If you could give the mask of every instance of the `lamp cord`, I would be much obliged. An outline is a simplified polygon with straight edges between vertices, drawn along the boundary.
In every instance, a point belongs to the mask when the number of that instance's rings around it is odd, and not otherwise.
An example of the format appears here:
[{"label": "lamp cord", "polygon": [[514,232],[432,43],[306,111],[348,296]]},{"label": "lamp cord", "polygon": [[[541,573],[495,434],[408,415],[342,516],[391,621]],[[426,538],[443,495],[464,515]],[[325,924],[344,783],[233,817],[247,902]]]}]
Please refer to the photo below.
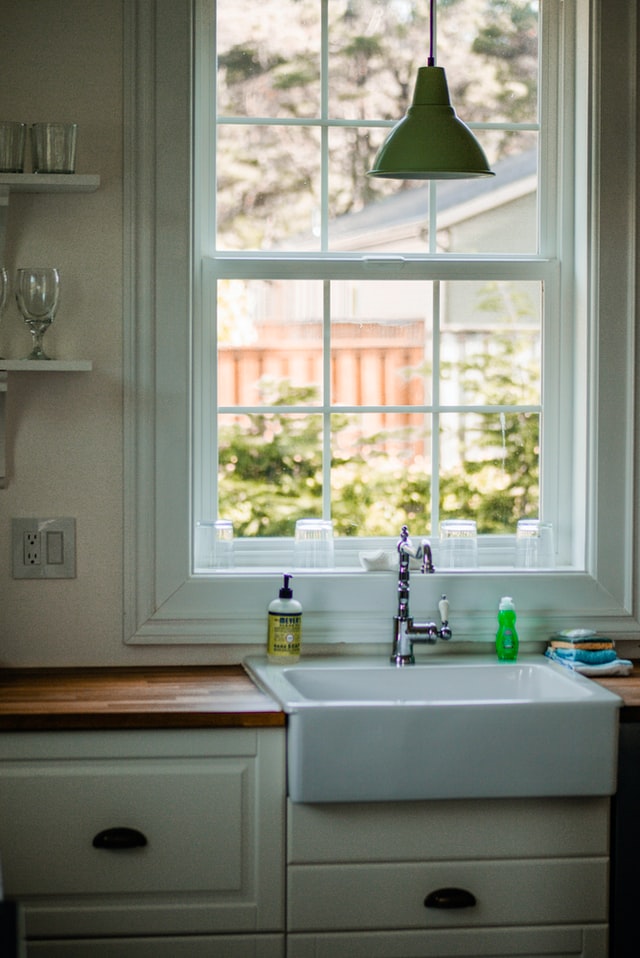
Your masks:
[{"label": "lamp cord", "polygon": [[434,6],[435,0],[430,0],[430,41],[428,61],[427,66],[435,66],[434,49]]}]

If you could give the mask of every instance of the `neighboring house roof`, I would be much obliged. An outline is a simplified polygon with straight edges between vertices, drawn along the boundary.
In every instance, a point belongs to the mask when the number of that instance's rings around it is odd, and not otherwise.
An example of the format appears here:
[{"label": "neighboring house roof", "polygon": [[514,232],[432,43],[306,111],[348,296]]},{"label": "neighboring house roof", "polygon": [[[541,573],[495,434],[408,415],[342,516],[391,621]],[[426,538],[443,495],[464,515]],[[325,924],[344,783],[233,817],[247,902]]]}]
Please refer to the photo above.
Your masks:
[{"label": "neighboring house roof", "polygon": [[[533,192],[537,184],[537,151],[533,149],[504,159],[495,165],[495,177],[461,180],[443,180],[438,183],[437,199],[438,225],[443,228],[465,220]],[[332,246],[353,248],[353,238],[358,235],[361,245],[363,236],[373,237],[382,234],[387,236],[399,229],[406,233],[424,228],[428,207],[429,183],[401,190],[390,196],[370,204],[361,210],[338,218],[331,223]]]}]

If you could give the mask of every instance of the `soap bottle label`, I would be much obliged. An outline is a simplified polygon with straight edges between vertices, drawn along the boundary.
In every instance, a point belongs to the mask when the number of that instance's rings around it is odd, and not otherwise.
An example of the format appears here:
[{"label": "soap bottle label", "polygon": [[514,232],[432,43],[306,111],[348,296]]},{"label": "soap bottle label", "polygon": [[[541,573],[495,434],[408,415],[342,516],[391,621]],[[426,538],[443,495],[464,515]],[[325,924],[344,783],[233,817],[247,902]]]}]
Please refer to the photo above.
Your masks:
[{"label": "soap bottle label", "polygon": [[502,647],[504,652],[513,650],[514,646],[513,632],[510,628],[506,627],[503,631],[502,636]]},{"label": "soap bottle label", "polygon": [[280,656],[288,658],[299,656],[301,644],[301,614],[286,614],[279,612],[269,612],[268,619],[268,633],[267,652],[269,656]]}]

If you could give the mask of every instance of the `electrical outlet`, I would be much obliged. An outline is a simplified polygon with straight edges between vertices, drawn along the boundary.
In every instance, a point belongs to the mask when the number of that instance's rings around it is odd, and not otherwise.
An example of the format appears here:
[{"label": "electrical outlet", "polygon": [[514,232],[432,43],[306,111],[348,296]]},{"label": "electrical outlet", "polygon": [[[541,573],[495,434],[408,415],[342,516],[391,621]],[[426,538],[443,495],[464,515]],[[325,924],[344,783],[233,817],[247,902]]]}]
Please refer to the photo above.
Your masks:
[{"label": "electrical outlet", "polygon": [[13,578],[74,578],[76,574],[75,549],[75,519],[71,518],[43,519],[31,518],[13,518],[12,523]]},{"label": "electrical outlet", "polygon": [[23,537],[23,564],[26,566],[36,566],[41,564],[41,537],[39,532],[35,531],[26,531]]}]

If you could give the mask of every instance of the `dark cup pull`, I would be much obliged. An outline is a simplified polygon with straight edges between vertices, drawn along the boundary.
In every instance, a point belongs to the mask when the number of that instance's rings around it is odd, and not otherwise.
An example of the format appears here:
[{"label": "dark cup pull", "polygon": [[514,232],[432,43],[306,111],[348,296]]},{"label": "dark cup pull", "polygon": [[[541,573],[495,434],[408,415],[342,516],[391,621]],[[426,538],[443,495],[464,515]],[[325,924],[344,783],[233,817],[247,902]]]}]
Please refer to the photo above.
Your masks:
[{"label": "dark cup pull", "polygon": [[476,904],[476,898],[472,893],[464,889],[449,887],[435,890],[425,897],[424,903],[425,907],[445,909],[474,907]]},{"label": "dark cup pull", "polygon": [[94,838],[92,843],[95,848],[118,851],[119,850],[129,849],[143,847],[147,845],[147,840],[144,834],[136,829],[125,827],[114,827],[99,832]]}]

